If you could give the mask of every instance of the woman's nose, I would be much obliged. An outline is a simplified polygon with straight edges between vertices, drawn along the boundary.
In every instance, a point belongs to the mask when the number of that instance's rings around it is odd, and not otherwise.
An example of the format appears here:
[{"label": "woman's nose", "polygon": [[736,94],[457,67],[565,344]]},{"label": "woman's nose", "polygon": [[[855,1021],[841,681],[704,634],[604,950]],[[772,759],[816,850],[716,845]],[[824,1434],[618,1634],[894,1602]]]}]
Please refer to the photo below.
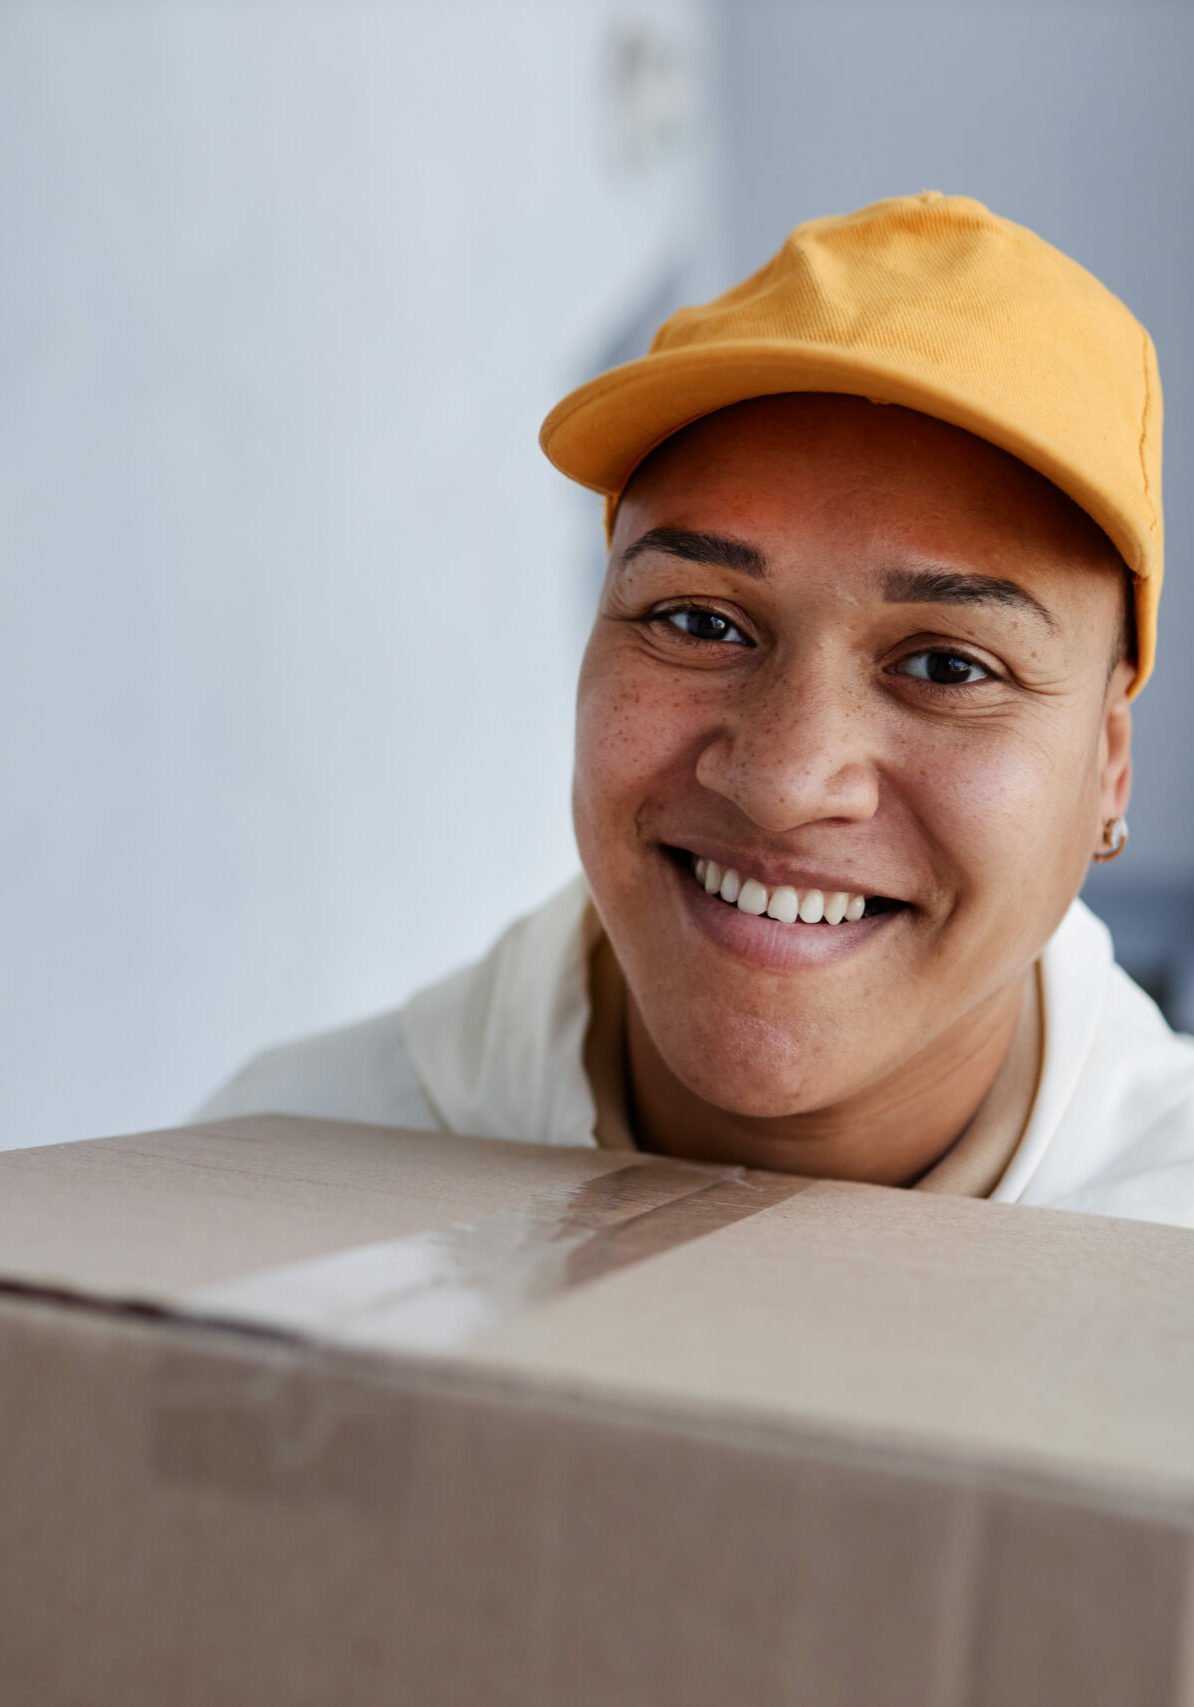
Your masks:
[{"label": "woman's nose", "polygon": [[823,820],[867,821],[878,809],[880,774],[876,751],[876,732],[862,685],[837,686],[827,670],[789,671],[757,686],[729,711],[700,753],[695,767],[698,782],[731,802],[761,829],[778,833]]}]

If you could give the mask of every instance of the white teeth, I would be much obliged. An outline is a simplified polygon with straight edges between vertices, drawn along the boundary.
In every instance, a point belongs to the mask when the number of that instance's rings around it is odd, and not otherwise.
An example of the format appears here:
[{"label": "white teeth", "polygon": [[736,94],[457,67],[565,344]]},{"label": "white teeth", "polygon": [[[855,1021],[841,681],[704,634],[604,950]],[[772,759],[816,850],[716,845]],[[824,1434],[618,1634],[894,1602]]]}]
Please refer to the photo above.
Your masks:
[{"label": "white teeth", "polygon": [[775,889],[766,908],[768,916],[782,923],[791,924],[797,920],[799,900],[796,889],[785,885]]},{"label": "white teeth", "polygon": [[799,915],[802,922],[809,924],[819,923],[822,919],[824,910],[824,895],[819,889],[812,889],[803,895],[800,902]]},{"label": "white teeth", "polygon": [[712,858],[692,856],[694,876],[709,896],[718,895],[726,902],[753,916],[765,915],[785,925],[854,922],[863,918],[867,904],[865,895],[841,891],[826,893],[818,889],[811,889],[801,895],[792,885],[780,885],[771,890],[754,877],[742,878],[735,868],[724,868]]},{"label": "white teeth", "polygon": [[766,911],[768,904],[768,892],[764,885],[752,878],[748,878],[742,885],[737,901],[738,909],[753,915],[760,916]]}]

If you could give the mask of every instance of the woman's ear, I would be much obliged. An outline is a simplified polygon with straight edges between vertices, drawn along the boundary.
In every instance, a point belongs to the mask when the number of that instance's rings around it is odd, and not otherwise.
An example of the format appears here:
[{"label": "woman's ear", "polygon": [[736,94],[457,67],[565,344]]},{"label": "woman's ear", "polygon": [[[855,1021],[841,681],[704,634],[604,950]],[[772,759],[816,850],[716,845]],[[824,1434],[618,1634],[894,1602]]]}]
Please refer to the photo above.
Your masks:
[{"label": "woman's ear", "polygon": [[1134,665],[1122,659],[1115,665],[1107,686],[1100,743],[1100,822],[1126,816],[1131,789],[1132,764],[1131,757],[1132,706],[1128,694],[1135,676]]}]

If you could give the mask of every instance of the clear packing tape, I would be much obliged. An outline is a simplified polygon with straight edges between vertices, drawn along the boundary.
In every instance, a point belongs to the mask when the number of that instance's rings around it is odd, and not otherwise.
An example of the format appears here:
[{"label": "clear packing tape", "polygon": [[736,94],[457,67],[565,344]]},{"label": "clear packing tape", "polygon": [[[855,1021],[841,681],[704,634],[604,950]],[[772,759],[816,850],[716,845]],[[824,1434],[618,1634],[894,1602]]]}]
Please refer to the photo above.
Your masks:
[{"label": "clear packing tape", "polygon": [[346,1345],[398,1351],[447,1352],[531,1305],[736,1223],[807,1189],[808,1182],[729,1169],[637,1160],[612,1173],[533,1196],[524,1207],[503,1210],[436,1229],[272,1267],[190,1292],[178,1305],[181,1312],[209,1320],[278,1329]]}]

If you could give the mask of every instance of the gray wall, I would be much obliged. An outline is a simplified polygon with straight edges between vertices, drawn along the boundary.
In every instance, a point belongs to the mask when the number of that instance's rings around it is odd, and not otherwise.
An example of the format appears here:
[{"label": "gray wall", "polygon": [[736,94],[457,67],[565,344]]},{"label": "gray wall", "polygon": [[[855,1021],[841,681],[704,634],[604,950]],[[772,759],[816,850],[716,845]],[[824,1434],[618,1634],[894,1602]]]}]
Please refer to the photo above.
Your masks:
[{"label": "gray wall", "polygon": [[1191,116],[1194,7],[1133,0],[1033,0],[1032,4],[866,0],[727,0],[721,13],[729,152],[724,173],[731,277],[753,270],[775,249],[790,226],[807,217],[849,210],[882,197],[929,188],[973,195],[1006,216],[1032,227],[1094,271],[1147,324],[1158,346],[1166,401],[1165,491],[1169,554],[1157,674],[1139,702],[1131,854],[1115,867],[1114,885],[1186,886],[1194,880],[1194,501],[1187,472],[1194,448],[1194,128]]},{"label": "gray wall", "polygon": [[484,944],[575,869],[568,805],[574,675],[588,615],[588,564],[600,514],[547,466],[536,446],[539,418],[677,272],[698,272],[712,199],[702,96],[710,13],[701,0],[103,0],[4,0],[0,29],[0,1145],[58,1140],[173,1122],[263,1044],[386,1006]]}]

